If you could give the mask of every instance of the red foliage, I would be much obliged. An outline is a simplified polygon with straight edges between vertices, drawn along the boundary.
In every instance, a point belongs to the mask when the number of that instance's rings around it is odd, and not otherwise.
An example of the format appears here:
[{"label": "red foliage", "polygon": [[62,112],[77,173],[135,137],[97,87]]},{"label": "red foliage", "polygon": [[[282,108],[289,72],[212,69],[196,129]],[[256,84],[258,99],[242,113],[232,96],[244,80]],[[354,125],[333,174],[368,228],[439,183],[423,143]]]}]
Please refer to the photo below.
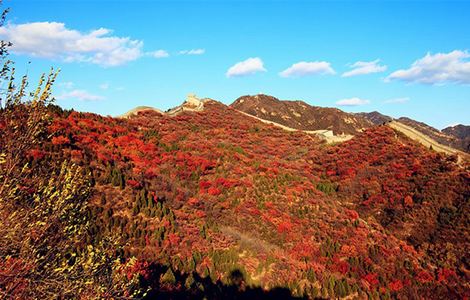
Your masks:
[{"label": "red foliage", "polygon": [[136,188],[136,189],[141,187],[141,184],[137,181],[132,179],[128,179],[127,181],[127,185],[131,186],[132,188]]},{"label": "red foliage", "polygon": [[198,210],[196,211],[195,212],[195,216],[198,218],[202,218],[206,217],[207,214],[203,211],[202,210]]},{"label": "red foliage", "polygon": [[208,194],[213,196],[217,196],[221,194],[221,190],[216,187],[209,187],[207,191]]},{"label": "red foliage", "polygon": [[210,187],[211,185],[212,184],[208,181],[200,181],[199,184],[200,189],[206,189]]},{"label": "red foliage", "polygon": [[394,292],[401,290],[403,288],[403,284],[401,280],[396,280],[389,283],[389,289]]},{"label": "red foliage", "polygon": [[1,291],[15,291],[15,295],[20,295],[27,287],[30,283],[28,278],[31,271],[33,267],[30,263],[18,258],[9,257],[5,259],[4,258],[0,259],[0,281],[2,285]]},{"label": "red foliage", "polygon": [[223,178],[219,178],[216,180],[216,184],[225,188],[230,188],[236,185],[237,183],[237,181]]},{"label": "red foliage", "polygon": [[408,207],[414,206],[413,205],[413,200],[411,196],[409,195],[407,195],[404,199],[404,205]]},{"label": "red foliage", "polygon": [[171,233],[168,235],[168,239],[171,246],[178,246],[181,239],[177,234]]},{"label": "red foliage", "polygon": [[52,137],[52,144],[55,145],[65,145],[70,143],[70,139],[68,137],[62,136]]},{"label": "red foliage", "polygon": [[29,154],[33,159],[37,160],[41,160],[40,159],[44,158],[45,154],[45,152],[41,150],[37,149],[33,149],[29,151]]},{"label": "red foliage", "polygon": [[443,282],[447,283],[451,280],[448,279],[456,280],[457,279],[457,275],[456,272],[450,269],[444,268],[443,268],[439,270],[438,275],[438,282]]},{"label": "red foliage", "polygon": [[377,279],[378,275],[377,273],[368,273],[362,278],[365,280],[372,286],[375,286],[379,284],[378,277]]},{"label": "red foliage", "polygon": [[328,176],[332,176],[336,175],[336,171],[334,170],[327,170],[326,173]]},{"label": "red foliage", "polygon": [[[209,218],[228,224],[235,230],[248,235],[262,233],[260,237],[265,243],[278,245],[282,252],[282,270],[275,274],[284,282],[294,281],[294,277],[307,268],[314,270],[320,277],[333,275],[352,283],[362,283],[372,290],[380,291],[386,288],[396,292],[419,282],[434,282],[429,266],[416,276],[414,271],[401,270],[396,261],[408,260],[415,266],[430,259],[427,253],[403,241],[403,220],[415,220],[424,216],[434,223],[440,208],[458,202],[470,177],[461,176],[438,155],[428,153],[427,149],[405,140],[385,125],[362,132],[350,141],[331,146],[322,145],[312,137],[300,132],[285,132],[281,129],[260,123],[240,114],[226,113],[224,106],[209,103],[203,112],[184,114],[174,118],[147,113],[131,119],[104,118],[96,115],[72,113],[67,117],[55,121],[51,128],[61,136],[54,139],[54,144],[61,145],[72,143],[69,150],[60,152],[65,154],[82,151],[82,160],[93,169],[98,188],[106,188],[103,178],[111,166],[121,170],[131,188],[158,191],[161,203],[174,212],[175,219],[169,216],[148,220],[144,233],[164,225],[168,234],[163,247],[156,248],[156,256],[175,255],[198,250],[208,261],[208,249],[228,249],[232,243],[222,232],[210,232],[212,239],[202,239],[198,228]],[[453,281],[454,271],[440,270],[438,276],[443,285]],[[124,189],[116,199],[135,197],[136,190]],[[327,194],[316,187],[319,182],[329,185]],[[139,250],[139,244],[131,241],[133,249]],[[366,222],[351,222],[359,219],[359,213]],[[145,236],[154,245],[153,235]],[[421,233],[414,229],[411,233],[415,237]],[[398,281],[395,274],[404,273]],[[278,260],[273,267],[280,267]],[[266,282],[272,279],[266,274]]]},{"label": "red foliage", "polygon": [[71,150],[70,153],[72,159],[76,161],[80,161],[83,157],[83,152],[80,150]]},{"label": "red foliage", "polygon": [[282,221],[284,222],[279,223],[277,227],[278,234],[279,233],[286,233],[291,231],[293,226],[290,222],[286,221]]},{"label": "red foliage", "polygon": [[150,264],[148,262],[139,260],[130,266],[127,267],[123,270],[129,280],[131,280],[135,274],[139,274],[141,276],[146,280],[150,279],[151,272],[150,274],[149,268]]},{"label": "red foliage", "polygon": [[353,221],[358,219],[359,218],[359,214],[354,210],[351,210],[347,209],[346,212],[347,216]]},{"label": "red foliage", "polygon": [[338,271],[339,272],[344,275],[348,272],[350,267],[348,262],[344,261],[336,261],[334,265],[334,270]]},{"label": "red foliage", "polygon": [[200,202],[201,201],[197,198],[191,197],[193,198],[189,198],[187,202],[187,204],[191,206],[195,206],[199,204]]},{"label": "red foliage", "polygon": [[432,281],[433,280],[433,276],[428,272],[423,270],[417,274],[417,280],[421,283],[427,283]]}]

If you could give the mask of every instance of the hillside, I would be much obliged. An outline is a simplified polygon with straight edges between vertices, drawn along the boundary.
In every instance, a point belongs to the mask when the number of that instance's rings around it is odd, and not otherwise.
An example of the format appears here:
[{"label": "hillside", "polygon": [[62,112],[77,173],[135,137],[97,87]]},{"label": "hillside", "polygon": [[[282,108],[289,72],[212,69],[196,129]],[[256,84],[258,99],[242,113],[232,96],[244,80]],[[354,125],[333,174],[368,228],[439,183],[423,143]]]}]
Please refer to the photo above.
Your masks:
[{"label": "hillside", "polygon": [[454,137],[458,139],[458,140],[454,145],[459,148],[465,151],[470,152],[470,126],[463,125],[459,124],[459,125],[447,127],[441,131],[446,134]]},{"label": "hillside", "polygon": [[[56,107],[49,107],[50,122],[46,127],[51,137],[44,135],[41,142],[18,154],[21,162],[28,162],[27,173],[21,180],[21,190],[28,199],[42,196],[36,188],[36,174],[47,174],[52,167],[68,161],[82,168],[91,190],[81,196],[88,205],[90,220],[87,242],[95,247],[110,235],[119,234],[122,251],[115,251],[115,257],[125,261],[136,258],[138,262],[130,272],[140,278],[139,284],[152,296],[196,298],[257,297],[306,297],[311,298],[382,297],[442,299],[469,296],[468,236],[470,181],[468,170],[457,165],[454,158],[433,152],[385,126],[377,126],[357,133],[352,140],[332,146],[300,131],[290,132],[237,112],[241,97],[231,108],[212,100],[204,101],[203,109],[171,115],[145,110],[125,118],[104,117],[93,114],[64,111]],[[0,140],[1,150],[16,142],[11,134]],[[20,110],[14,120],[24,125],[27,115]],[[0,120],[4,129],[11,123]],[[28,277],[18,276],[22,280],[28,282]],[[336,117],[345,113],[335,111]]]},{"label": "hillside", "polygon": [[460,125],[453,127],[449,127],[441,131],[430,126],[422,122],[419,122],[409,118],[401,117],[397,121],[413,128],[424,134],[434,140],[445,146],[464,151],[470,154],[470,136],[468,132],[468,126]]},{"label": "hillside", "polygon": [[470,161],[470,155],[464,152],[448,146],[442,144],[433,139],[429,136],[416,129],[401,122],[395,121],[391,121],[386,124],[390,127],[404,134],[409,138],[418,142],[426,147],[435,151],[449,155],[453,155],[457,156],[458,163],[468,162]]},{"label": "hillside", "polygon": [[230,106],[235,109],[265,120],[271,121],[291,128],[308,131],[327,130],[332,131],[334,135],[354,135],[371,126],[373,124],[361,117],[347,113],[335,108],[328,108],[312,106],[302,101],[292,101],[280,100],[274,97],[260,94],[253,96],[243,96],[235,100]]},{"label": "hillside", "polygon": [[422,122],[417,121],[406,117],[402,117],[396,120],[400,122],[417,130],[435,140],[442,144],[447,146],[451,146],[457,142],[456,138],[441,131]]},{"label": "hillside", "polygon": [[356,115],[364,118],[376,125],[384,124],[393,120],[402,124],[410,127],[431,139],[444,146],[452,148],[470,153],[470,126],[458,125],[446,128],[441,131],[425,123],[414,120],[407,117],[401,117],[395,120],[392,118],[375,111],[376,112],[364,113],[356,113]]},{"label": "hillside", "polygon": [[470,126],[463,125],[459,124],[460,125],[450,126],[442,130],[442,132],[444,132],[448,134],[456,137],[460,139],[468,139],[470,135]]}]

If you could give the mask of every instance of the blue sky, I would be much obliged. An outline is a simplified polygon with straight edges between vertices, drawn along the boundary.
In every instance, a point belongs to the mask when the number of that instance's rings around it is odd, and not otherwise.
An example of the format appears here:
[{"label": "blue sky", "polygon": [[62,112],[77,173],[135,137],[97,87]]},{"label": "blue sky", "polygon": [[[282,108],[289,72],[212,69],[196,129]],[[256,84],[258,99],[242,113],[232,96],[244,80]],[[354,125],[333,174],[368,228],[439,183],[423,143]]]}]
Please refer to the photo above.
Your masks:
[{"label": "blue sky", "polygon": [[55,91],[60,106],[107,115],[118,115],[138,105],[147,105],[167,109],[181,103],[189,92],[229,104],[241,95],[264,93],[283,99],[301,99],[312,105],[335,107],[352,112],[376,110],[395,117],[407,116],[439,128],[458,123],[470,124],[470,19],[468,15],[470,4],[464,1],[269,1],[77,1],[5,0],[3,6],[11,8],[7,24],[0,32],[0,38],[14,41],[13,55],[19,74],[27,71],[33,81],[52,66],[62,68]]}]

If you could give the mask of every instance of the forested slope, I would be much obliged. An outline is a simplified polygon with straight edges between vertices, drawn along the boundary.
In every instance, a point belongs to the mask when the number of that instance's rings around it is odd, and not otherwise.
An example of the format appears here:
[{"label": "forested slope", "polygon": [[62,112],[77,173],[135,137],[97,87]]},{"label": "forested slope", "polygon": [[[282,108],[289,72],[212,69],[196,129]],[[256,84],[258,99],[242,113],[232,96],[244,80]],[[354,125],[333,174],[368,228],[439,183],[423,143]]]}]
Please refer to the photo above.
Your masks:
[{"label": "forested slope", "polygon": [[[73,181],[79,186],[88,186],[87,193],[81,193],[81,202],[85,203],[84,213],[89,220],[81,247],[88,245],[95,247],[111,236],[117,236],[113,257],[125,264],[131,261],[135,269],[131,276],[139,278],[139,287],[130,287],[135,291],[149,290],[148,295],[195,297],[250,296],[342,297],[403,298],[456,298],[468,296],[468,206],[470,177],[467,169],[458,166],[455,158],[433,152],[386,126],[373,127],[346,142],[333,146],[299,132],[288,132],[246,116],[216,101],[208,101],[201,112],[188,112],[172,117],[149,111],[124,119],[66,111],[54,106],[48,108],[47,132],[42,141],[25,150],[18,159],[27,163],[32,173],[48,174],[62,162],[74,164],[86,181]],[[37,198],[36,182],[20,178],[21,199]],[[0,144],[3,150],[14,136],[3,135]],[[2,129],[10,125],[1,118]],[[2,253],[2,264],[12,263],[4,257]],[[28,259],[17,253],[16,260]],[[18,113],[18,121],[28,115]],[[43,236],[50,245],[55,243]]]}]

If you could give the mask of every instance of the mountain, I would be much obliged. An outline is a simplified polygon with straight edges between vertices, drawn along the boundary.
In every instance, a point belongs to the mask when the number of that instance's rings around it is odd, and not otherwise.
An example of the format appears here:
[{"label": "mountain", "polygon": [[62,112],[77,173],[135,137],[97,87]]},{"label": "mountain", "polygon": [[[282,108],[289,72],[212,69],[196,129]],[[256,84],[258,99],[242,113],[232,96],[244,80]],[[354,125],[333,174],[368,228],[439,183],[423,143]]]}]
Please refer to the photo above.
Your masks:
[{"label": "mountain", "polygon": [[230,106],[235,109],[256,117],[283,125],[294,129],[310,131],[325,130],[332,131],[334,135],[355,135],[363,130],[372,126],[373,124],[362,117],[347,113],[335,108],[327,108],[310,105],[302,101],[292,101],[280,100],[271,96],[260,94],[253,96],[242,96],[235,100]]},{"label": "mountain", "polygon": [[450,126],[442,130],[442,132],[446,133],[446,134],[454,136],[460,139],[468,139],[470,136],[470,126],[459,124],[460,125]]},{"label": "mountain", "polygon": [[443,144],[448,145],[450,145],[455,139],[455,138],[442,132],[439,130],[422,122],[417,121],[406,117],[400,117],[400,118],[396,120],[406,125],[410,126],[423,133],[429,136]]},{"label": "mountain", "polygon": [[[395,125],[394,130],[401,130],[405,134],[410,134],[411,138],[416,138],[428,147],[434,144],[435,151],[439,149],[448,154],[456,152],[453,148],[460,150],[469,151],[469,140],[463,140],[459,138],[440,131],[424,123],[416,121],[406,117],[402,117],[395,120],[391,117],[382,114],[376,111],[367,113],[357,113],[353,114],[347,113],[335,108],[327,108],[311,106],[302,101],[283,101],[271,96],[259,94],[254,96],[243,96],[234,101],[230,106],[237,110],[260,120],[288,130],[302,130],[309,133],[314,133],[328,142],[343,142],[351,138],[367,128],[388,123],[394,120],[395,123],[389,125]],[[419,131],[412,135],[409,128]],[[424,136],[417,138],[418,132]],[[429,142],[422,142],[427,139]]]},{"label": "mountain", "polygon": [[[9,168],[0,168],[0,178],[13,178],[0,187],[0,198],[12,200],[0,202],[1,216],[8,226],[0,226],[0,287],[11,289],[16,298],[29,298],[37,286],[61,289],[64,283],[53,278],[83,278],[83,287],[76,292],[105,296],[139,297],[180,299],[288,298],[342,298],[455,299],[468,297],[469,267],[467,262],[470,183],[468,167],[458,165],[453,157],[431,151],[387,126],[372,126],[362,130],[367,123],[338,110],[312,108],[301,102],[285,102],[259,95],[260,101],[253,110],[260,113],[268,102],[285,109],[281,116],[316,116],[315,121],[356,133],[349,141],[330,145],[303,131],[290,131],[265,123],[238,111],[245,101],[241,97],[230,107],[214,100],[206,100],[172,114],[145,109],[126,118],[115,118],[48,107],[44,118],[37,118],[37,104],[28,110],[21,106],[0,111],[0,125],[2,132],[0,162]],[[39,281],[30,274],[52,274],[51,281]],[[42,120],[36,134],[30,136],[32,120]],[[326,110],[335,116],[322,118]]]},{"label": "mountain", "polygon": [[374,112],[364,113],[366,112],[359,113],[355,113],[355,115],[356,115],[363,118],[368,120],[374,124],[376,125],[380,125],[393,120],[393,118],[382,114],[376,111],[372,111]]},{"label": "mountain", "polygon": [[460,148],[470,153],[470,126],[463,125],[459,124],[460,125],[450,126],[442,130],[442,132],[446,134],[454,137],[458,139],[455,143],[454,143],[456,147]]},{"label": "mountain", "polygon": [[407,117],[401,117],[397,119],[384,115],[376,111],[372,112],[366,113],[356,113],[355,115],[366,119],[376,125],[384,124],[393,121],[401,123],[414,129],[427,136],[431,139],[445,146],[470,153],[470,126],[458,125],[446,128],[441,131],[425,123],[414,120]]},{"label": "mountain", "polygon": [[442,144],[450,147],[468,152],[470,151],[469,145],[470,141],[470,135],[468,135],[468,130],[469,126],[462,125],[454,127],[449,127],[441,131],[426,124],[422,122],[419,122],[409,118],[401,117],[397,121],[412,127],[428,136]]}]

